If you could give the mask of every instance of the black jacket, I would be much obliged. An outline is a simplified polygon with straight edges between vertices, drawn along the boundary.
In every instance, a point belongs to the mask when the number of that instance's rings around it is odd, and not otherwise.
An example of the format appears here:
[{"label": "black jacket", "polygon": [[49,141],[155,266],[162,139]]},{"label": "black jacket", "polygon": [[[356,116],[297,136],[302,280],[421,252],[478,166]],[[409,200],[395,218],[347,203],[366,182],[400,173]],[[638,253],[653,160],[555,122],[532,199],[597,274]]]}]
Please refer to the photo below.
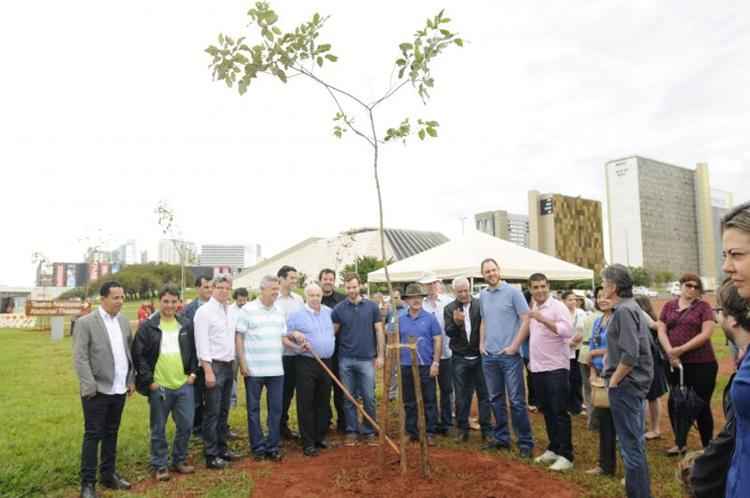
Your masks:
[{"label": "black jacket", "polygon": [[736,421],[730,390],[734,374],[728,382],[724,392],[723,405],[726,422],[720,433],[705,448],[703,454],[696,458],[693,464],[690,480],[695,498],[724,497],[727,471],[731,465],[731,461],[735,446]]},{"label": "black jacket", "polygon": [[472,298],[469,312],[469,316],[471,324],[470,340],[467,341],[464,323],[457,325],[453,318],[453,312],[462,305],[456,300],[447,305],[444,309],[445,334],[450,338],[450,347],[454,354],[464,357],[480,356],[479,348],[480,330],[481,320],[479,299]]},{"label": "black jacket", "polygon": [[[160,314],[158,312],[141,324],[134,339],[131,352],[136,371],[136,389],[143,395],[148,396],[149,390],[149,385],[153,383],[154,370],[159,356],[162,336],[162,331],[160,327]],[[180,326],[179,335],[179,343],[185,375],[193,373],[197,375],[199,371],[192,322],[188,319],[179,315],[175,317]]]}]

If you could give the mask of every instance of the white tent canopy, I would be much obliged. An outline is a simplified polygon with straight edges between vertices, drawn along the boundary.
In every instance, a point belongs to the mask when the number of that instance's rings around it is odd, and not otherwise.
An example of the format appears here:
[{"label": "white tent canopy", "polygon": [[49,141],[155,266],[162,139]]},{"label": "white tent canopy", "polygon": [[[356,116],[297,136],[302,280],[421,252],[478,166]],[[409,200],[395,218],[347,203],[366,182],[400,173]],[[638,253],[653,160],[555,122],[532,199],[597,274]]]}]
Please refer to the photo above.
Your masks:
[{"label": "white tent canopy", "polygon": [[[560,281],[591,280],[594,272],[548,255],[532,250],[478,231],[472,231],[460,237],[428,250],[392,264],[388,267],[391,280],[395,282],[407,282],[419,280],[429,274],[435,274],[439,279],[447,280],[459,277],[470,277],[481,278],[480,267],[481,261],[490,256],[499,262],[501,278],[511,280],[526,280],[532,273],[539,272],[544,273],[551,280]],[[380,269],[368,274],[368,281],[378,283],[386,281],[384,269]]]}]

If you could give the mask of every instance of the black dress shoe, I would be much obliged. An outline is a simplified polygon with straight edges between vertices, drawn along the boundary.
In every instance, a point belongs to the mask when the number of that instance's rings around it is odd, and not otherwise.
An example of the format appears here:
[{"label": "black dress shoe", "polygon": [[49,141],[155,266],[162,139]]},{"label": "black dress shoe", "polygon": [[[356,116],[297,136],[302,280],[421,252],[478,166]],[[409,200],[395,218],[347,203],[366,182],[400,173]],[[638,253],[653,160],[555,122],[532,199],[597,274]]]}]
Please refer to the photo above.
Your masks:
[{"label": "black dress shoe", "polygon": [[275,462],[279,462],[283,459],[282,458],[281,452],[277,450],[278,451],[271,451],[266,453],[265,458],[271,461]]},{"label": "black dress shoe", "polygon": [[288,428],[283,428],[281,431],[281,437],[286,440],[295,440],[299,438],[299,433],[295,432]]},{"label": "black dress shoe", "polygon": [[234,453],[231,451],[227,450],[227,451],[220,455],[219,457],[223,460],[227,462],[237,461],[241,458],[238,454]]},{"label": "black dress shoe", "polygon": [[208,460],[205,466],[210,469],[224,469],[228,467],[229,463],[221,458],[219,457],[215,457]]},{"label": "black dress shoe", "polygon": [[131,488],[131,484],[120,476],[115,472],[110,476],[101,478],[100,482],[104,487],[115,490],[128,490]]},{"label": "black dress shoe", "polygon": [[329,448],[329,444],[326,440],[322,440],[315,443],[315,447],[319,449],[327,449]]},{"label": "black dress shoe", "polygon": [[507,451],[511,450],[509,445],[498,442],[493,439],[485,443],[481,448],[483,450],[490,450]]},{"label": "black dress shoe", "polygon": [[80,496],[82,498],[98,498],[95,490],[95,483],[82,483],[81,487]]},{"label": "black dress shoe", "polygon": [[304,447],[303,452],[304,456],[311,457],[315,457],[319,455],[319,453],[318,449],[313,446],[309,446],[311,447]]}]

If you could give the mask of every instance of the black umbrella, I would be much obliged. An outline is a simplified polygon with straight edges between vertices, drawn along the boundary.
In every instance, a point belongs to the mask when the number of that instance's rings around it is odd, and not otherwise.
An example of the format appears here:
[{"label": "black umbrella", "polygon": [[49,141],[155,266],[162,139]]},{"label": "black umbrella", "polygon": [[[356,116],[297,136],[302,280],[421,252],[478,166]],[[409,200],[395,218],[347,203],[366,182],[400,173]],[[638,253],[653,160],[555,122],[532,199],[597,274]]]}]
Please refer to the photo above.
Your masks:
[{"label": "black umbrella", "polygon": [[700,398],[692,387],[685,386],[684,381],[684,371],[682,365],[678,365],[680,381],[678,386],[672,386],[668,402],[669,410],[672,415],[671,419],[672,427],[675,437],[677,447],[681,449],[687,446],[687,437],[691,427],[705,405],[704,400]]}]

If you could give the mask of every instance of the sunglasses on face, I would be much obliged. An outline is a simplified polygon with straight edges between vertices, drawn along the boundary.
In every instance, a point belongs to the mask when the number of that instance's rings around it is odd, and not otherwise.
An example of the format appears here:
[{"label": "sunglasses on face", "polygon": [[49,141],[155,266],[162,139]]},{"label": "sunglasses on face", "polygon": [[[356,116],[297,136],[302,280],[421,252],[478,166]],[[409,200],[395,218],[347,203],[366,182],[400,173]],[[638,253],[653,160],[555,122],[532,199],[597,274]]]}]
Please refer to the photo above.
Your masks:
[{"label": "sunglasses on face", "polygon": [[685,283],[684,286],[690,289],[698,289],[700,288],[699,285],[691,283]]}]

